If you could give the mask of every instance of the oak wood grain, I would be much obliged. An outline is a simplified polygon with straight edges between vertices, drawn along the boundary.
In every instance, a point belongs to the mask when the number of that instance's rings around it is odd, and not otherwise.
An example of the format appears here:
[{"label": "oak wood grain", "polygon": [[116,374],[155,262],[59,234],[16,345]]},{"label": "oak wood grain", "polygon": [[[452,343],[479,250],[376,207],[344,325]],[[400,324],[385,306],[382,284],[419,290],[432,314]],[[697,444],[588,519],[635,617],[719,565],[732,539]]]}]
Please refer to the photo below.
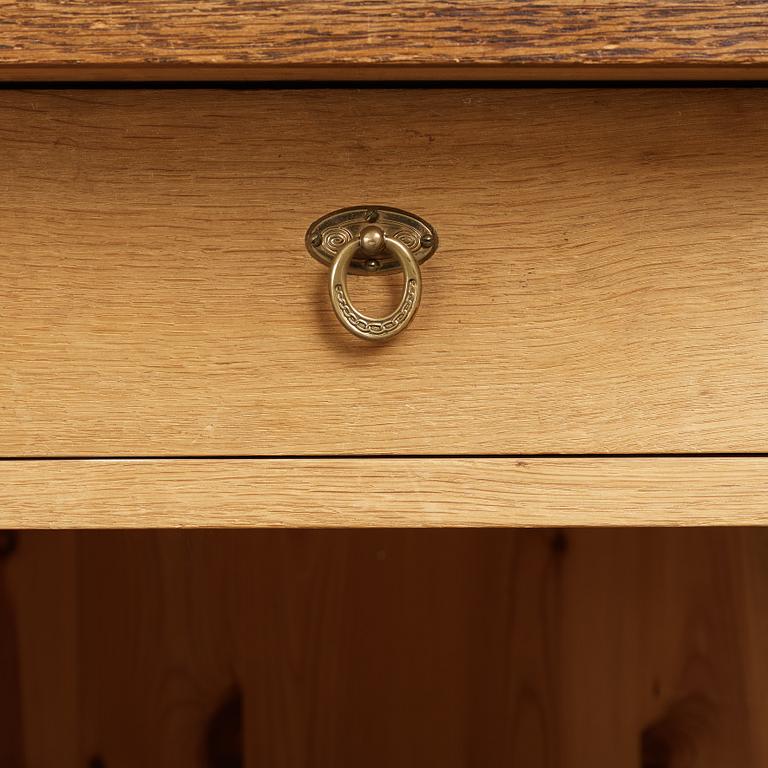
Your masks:
[{"label": "oak wood grain", "polygon": [[436,0],[405,0],[396,4],[374,0],[283,0],[269,3],[246,0],[171,0],[139,4],[123,0],[79,0],[64,3],[51,0],[0,3],[0,72],[6,77],[35,77],[38,67],[65,79],[88,67],[92,76],[147,78],[157,68],[166,74],[196,68],[198,77],[302,77],[314,67],[323,67],[326,77],[347,78],[357,67],[374,65],[370,77],[386,77],[388,68],[410,67],[415,76],[430,76],[427,68],[449,67],[448,76],[471,67],[479,78],[486,67],[505,68],[507,76],[519,75],[526,67],[569,66],[584,72],[620,65],[648,69],[661,66],[701,67],[710,77],[717,66],[763,66],[768,65],[768,4],[759,0],[748,2],[704,0],[692,4],[678,0],[579,2],[508,2],[504,0]]},{"label": "oak wood grain", "polygon": [[[2,456],[80,456],[519,453],[758,452],[768,449],[767,199],[768,100],[762,90],[489,90],[416,91],[8,91],[0,94],[0,244],[0,431]],[[425,216],[440,231],[441,248],[425,267],[423,304],[413,325],[393,343],[374,347],[351,337],[334,318],[327,297],[327,271],[307,256],[302,241],[309,222],[335,208],[368,201],[394,204]],[[391,305],[393,282],[363,277],[354,281],[353,296],[365,307]]]},{"label": "oak wood grain", "polygon": [[[524,764],[533,768],[565,768],[673,765],[763,767],[768,671],[765,660],[768,529],[688,530],[236,531],[24,532],[8,568],[20,642],[22,692],[25,698],[24,756],[29,767],[104,764],[113,768],[194,766],[390,766]],[[203,750],[207,722],[232,687],[242,696],[240,762],[206,761]]]},{"label": "oak wood grain", "polygon": [[577,459],[454,459],[384,459],[154,460],[7,461],[0,463],[0,526],[20,528],[281,527],[455,526],[664,525],[760,525],[768,522],[768,458]]}]

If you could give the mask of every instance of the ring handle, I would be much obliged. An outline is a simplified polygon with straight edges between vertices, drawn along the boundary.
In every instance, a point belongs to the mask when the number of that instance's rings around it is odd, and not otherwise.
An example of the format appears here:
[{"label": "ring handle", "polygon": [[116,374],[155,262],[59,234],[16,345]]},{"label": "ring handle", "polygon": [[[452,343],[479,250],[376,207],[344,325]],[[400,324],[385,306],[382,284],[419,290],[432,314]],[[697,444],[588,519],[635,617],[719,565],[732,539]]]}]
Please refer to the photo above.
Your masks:
[{"label": "ring handle", "polygon": [[[358,337],[372,341],[385,341],[403,331],[411,322],[420,304],[422,286],[419,264],[410,249],[400,241],[385,235],[382,229],[374,225],[369,225],[360,230],[359,236],[342,247],[331,265],[329,287],[331,303],[339,320],[345,328]],[[386,251],[397,258],[404,274],[403,293],[399,304],[391,313],[381,318],[370,317],[359,311],[351,301],[347,285],[347,276],[352,259],[362,250],[369,258]]]}]

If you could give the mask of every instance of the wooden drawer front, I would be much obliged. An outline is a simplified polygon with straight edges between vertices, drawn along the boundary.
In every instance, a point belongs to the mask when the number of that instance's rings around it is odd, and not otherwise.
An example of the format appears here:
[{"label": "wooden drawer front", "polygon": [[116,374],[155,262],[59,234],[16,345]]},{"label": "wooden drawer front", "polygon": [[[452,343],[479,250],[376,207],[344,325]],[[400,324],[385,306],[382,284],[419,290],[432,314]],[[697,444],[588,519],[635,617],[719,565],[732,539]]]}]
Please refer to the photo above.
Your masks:
[{"label": "wooden drawer front", "polygon": [[[768,445],[768,131],[768,97],[760,90],[482,90],[6,91],[0,94],[1,247],[0,428],[2,455],[215,455],[765,451]],[[303,234],[310,221],[334,208],[368,202],[397,205],[427,217],[441,235],[441,251],[423,268],[425,300],[413,325],[389,345],[372,346],[349,335],[335,321],[326,294],[327,272],[304,252]],[[364,278],[353,285],[357,298],[380,290],[381,282]]]}]

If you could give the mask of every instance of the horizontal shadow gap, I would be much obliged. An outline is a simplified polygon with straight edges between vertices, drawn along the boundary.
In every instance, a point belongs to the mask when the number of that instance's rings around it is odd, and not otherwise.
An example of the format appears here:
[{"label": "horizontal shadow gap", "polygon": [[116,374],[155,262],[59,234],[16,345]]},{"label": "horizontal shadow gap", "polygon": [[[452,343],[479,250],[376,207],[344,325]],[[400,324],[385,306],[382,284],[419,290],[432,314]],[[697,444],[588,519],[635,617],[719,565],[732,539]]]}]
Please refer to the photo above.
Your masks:
[{"label": "horizontal shadow gap", "polygon": [[40,456],[0,456],[0,462],[88,461],[101,460],[129,461],[166,460],[180,461],[203,460],[219,461],[224,460],[273,460],[314,461],[387,459],[392,460],[441,459],[507,459],[512,460],[537,459],[662,459],[699,458],[703,459],[720,458],[768,458],[768,452],[660,452],[658,453],[476,453],[432,454],[392,454],[382,453],[360,454],[257,454],[230,454],[182,455],[163,454],[159,455],[95,455],[73,456],[64,455]]}]

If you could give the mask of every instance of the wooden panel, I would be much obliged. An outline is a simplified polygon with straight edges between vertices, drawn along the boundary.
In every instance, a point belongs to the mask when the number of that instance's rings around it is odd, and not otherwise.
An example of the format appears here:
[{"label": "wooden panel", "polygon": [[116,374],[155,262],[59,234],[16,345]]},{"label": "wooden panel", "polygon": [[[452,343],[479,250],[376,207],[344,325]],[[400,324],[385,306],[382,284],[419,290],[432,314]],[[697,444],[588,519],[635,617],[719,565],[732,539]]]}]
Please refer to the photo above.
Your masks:
[{"label": "wooden panel", "polygon": [[[79,766],[96,757],[109,768],[131,768],[135,766],[194,766],[218,768],[223,763],[206,760],[206,736],[209,723],[235,686],[236,669],[233,649],[236,615],[230,602],[230,592],[238,590],[238,583],[224,581],[225,555],[218,536],[204,539],[135,533],[100,538],[86,533],[78,539],[80,615],[78,623],[82,661],[78,666],[81,695],[78,727],[81,736]],[[261,652],[255,644],[251,651],[257,658]]]},{"label": "wooden panel", "polygon": [[491,83],[566,82],[573,83],[604,82],[670,82],[680,85],[704,80],[725,83],[759,83],[768,79],[768,65],[760,64],[709,65],[705,64],[677,65],[568,64],[474,65],[465,64],[427,65],[393,64],[297,65],[157,64],[147,65],[91,65],[87,64],[59,65],[0,65],[0,82],[10,87],[50,85],[56,83],[98,85],[103,81],[111,83],[153,83],[157,87],[166,87],[171,83],[216,83],[224,86],[268,83],[270,87],[281,81],[290,81],[300,87],[317,83],[336,83],[341,88],[356,83],[364,84],[385,82],[410,83],[424,82],[426,87],[433,87],[436,82],[467,83],[480,81],[482,88]]},{"label": "wooden panel", "polygon": [[[573,534],[564,560],[562,634],[564,657],[574,662],[559,668],[564,725],[561,741],[570,765],[634,765],[650,768],[685,766],[708,768],[736,765],[760,768],[766,764],[764,725],[768,712],[763,696],[768,685],[765,663],[766,626],[759,617],[764,613],[758,596],[768,583],[768,569],[764,557],[757,568],[756,552],[765,550],[768,534],[764,529],[734,531],[712,530],[672,530],[580,531]],[[586,741],[583,734],[600,722],[604,737]]]},{"label": "wooden panel", "polygon": [[735,625],[740,648],[744,656],[744,668],[751,670],[745,685],[747,717],[754,730],[754,740],[750,743],[758,765],[768,765],[768,730],[761,726],[768,712],[768,688],[762,684],[768,680],[768,655],[764,652],[768,641],[768,613],[759,606],[768,605],[768,580],[766,576],[766,564],[768,560],[768,532],[763,529],[759,531],[744,531],[732,551],[740,566],[735,575],[736,616]]},{"label": "wooden panel", "polygon": [[85,66],[92,76],[145,78],[158,68],[164,77],[174,77],[186,67],[197,67],[197,77],[258,77],[303,76],[315,66],[324,68],[324,76],[344,77],[361,65],[378,65],[370,76],[386,76],[387,68],[450,66],[449,74],[474,64],[477,76],[484,76],[483,66],[507,66],[507,77],[530,65],[569,65],[581,72],[617,65],[642,67],[700,65],[711,76],[714,66],[768,64],[768,4],[764,2],[654,0],[649,2],[559,0],[555,2],[509,2],[505,0],[437,0],[404,0],[395,5],[374,0],[285,0],[268,3],[239,0],[167,0],[137,5],[126,0],[79,0],[63,3],[52,0],[32,0],[0,7],[0,71],[11,77],[34,77],[37,67],[66,78]]},{"label": "wooden panel", "polygon": [[20,536],[17,547],[4,563],[0,577],[4,578],[13,611],[13,621],[0,626],[5,639],[12,630],[17,652],[15,677],[20,683],[18,706],[21,721],[16,737],[24,747],[17,758],[4,760],[2,768],[81,768],[84,764],[78,756],[80,737],[79,665],[82,661],[78,648],[79,600],[78,563],[75,533],[59,532],[54,535]]},{"label": "wooden panel", "polygon": [[[768,680],[765,659],[766,530],[697,530],[202,532],[84,532],[73,535],[79,577],[74,590],[66,568],[72,542],[60,533],[27,533],[9,566],[11,592],[20,613],[23,690],[42,681],[74,681],[81,694],[75,707],[50,707],[42,700],[26,711],[25,756],[40,755],[37,741],[47,732],[68,733],[55,756],[55,765],[157,766],[225,766],[390,766],[524,764],[533,768],[595,768],[675,766],[763,768]],[[238,691],[242,704],[227,711],[234,736],[228,762],[207,752],[208,733],[230,691]],[[26,580],[53,585],[77,611],[51,611],[46,593],[24,587]],[[29,768],[51,765],[40,757],[26,761]]]},{"label": "wooden panel", "polygon": [[482,459],[244,460],[72,461],[0,463],[0,526],[20,528],[241,527],[493,526],[614,525],[746,525],[768,523],[768,458],[723,458],[605,459]]},{"label": "wooden panel", "polygon": [[23,712],[18,622],[7,582],[7,573],[6,562],[13,553],[15,537],[15,532],[0,531],[0,679],[3,683],[0,687],[0,765],[16,768],[24,764],[24,740],[22,730]]},{"label": "wooden panel", "polygon": [[[4,456],[237,455],[388,453],[752,452],[768,449],[767,199],[768,98],[762,90],[662,90],[308,91],[8,92],[0,94],[1,213],[0,450]],[[348,335],[333,317],[326,294],[327,272],[303,251],[304,229],[318,214],[364,200],[395,204],[428,217],[441,234],[442,250],[425,266],[424,304],[413,326],[391,345],[371,346]],[[356,280],[354,291],[365,307],[383,291],[381,278]]]}]

